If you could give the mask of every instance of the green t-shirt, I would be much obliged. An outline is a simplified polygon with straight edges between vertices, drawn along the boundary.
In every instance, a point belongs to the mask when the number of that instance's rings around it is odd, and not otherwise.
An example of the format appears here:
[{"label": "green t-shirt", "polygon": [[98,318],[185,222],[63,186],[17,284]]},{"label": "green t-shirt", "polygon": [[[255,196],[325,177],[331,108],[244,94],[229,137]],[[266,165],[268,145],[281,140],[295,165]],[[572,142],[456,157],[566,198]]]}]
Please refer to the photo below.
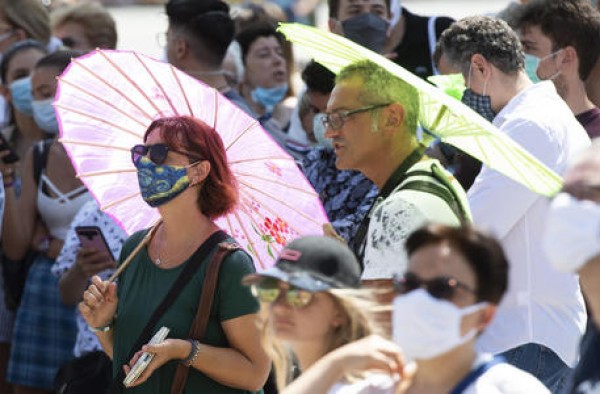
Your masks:
[{"label": "green t-shirt", "polygon": [[[148,256],[147,247],[144,247],[120,276],[117,289],[119,298],[114,329],[114,355],[113,371],[115,375],[122,364],[129,362],[126,357],[153,313],[165,296],[189,260],[177,267],[170,269],[163,269],[156,266]],[[259,306],[248,287],[242,285],[241,280],[245,275],[255,272],[253,262],[249,255],[240,250],[231,254],[222,262],[212,308],[205,335],[201,342],[216,347],[229,347],[226,336],[220,322],[258,312]],[[208,264],[216,248],[205,259],[195,275],[155,326],[153,334],[162,326],[170,328],[168,338],[187,339],[192,322],[195,316]],[[169,393],[178,361],[172,360],[154,372],[148,380],[139,386],[125,391],[130,393],[159,394]],[[247,393],[248,391],[226,387],[209,378],[194,368],[190,368],[185,393]],[[148,230],[144,230],[133,235],[127,240],[122,250],[120,261],[124,260],[135,247],[141,242]]]}]

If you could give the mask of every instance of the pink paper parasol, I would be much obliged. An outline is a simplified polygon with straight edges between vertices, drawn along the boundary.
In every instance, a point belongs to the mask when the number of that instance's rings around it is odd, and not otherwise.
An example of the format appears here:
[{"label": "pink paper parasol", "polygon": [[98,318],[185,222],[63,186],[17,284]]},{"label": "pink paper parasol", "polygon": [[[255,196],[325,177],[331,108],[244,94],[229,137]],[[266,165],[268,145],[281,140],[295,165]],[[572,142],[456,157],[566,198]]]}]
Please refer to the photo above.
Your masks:
[{"label": "pink paper parasol", "polygon": [[218,219],[217,224],[232,236],[253,255],[258,271],[271,266],[278,253],[287,242],[301,235],[321,233],[322,224],[328,221],[317,195],[289,155],[278,146],[256,121],[214,89],[192,78],[168,64],[132,52],[99,50],[75,60],[59,79],[56,106],[61,132],[61,141],[69,154],[78,175],[94,196],[103,210],[115,218],[129,234],[154,224],[159,217],[158,211],[148,206],[142,199],[139,192],[136,170],[130,159],[130,148],[142,142],[144,132],[154,119],[178,115],[190,115],[214,127],[219,133],[226,148],[229,163],[240,187],[240,202],[234,213]]}]

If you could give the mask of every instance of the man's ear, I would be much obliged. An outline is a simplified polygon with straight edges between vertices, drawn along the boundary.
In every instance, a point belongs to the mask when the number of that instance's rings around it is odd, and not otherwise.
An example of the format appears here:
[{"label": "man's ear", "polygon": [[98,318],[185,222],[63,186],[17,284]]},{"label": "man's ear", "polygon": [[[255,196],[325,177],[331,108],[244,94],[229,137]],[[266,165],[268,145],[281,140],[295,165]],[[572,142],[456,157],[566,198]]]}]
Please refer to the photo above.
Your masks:
[{"label": "man's ear", "polygon": [[492,304],[488,304],[485,308],[482,309],[479,319],[477,323],[479,332],[483,332],[491,323],[495,315],[497,310],[497,306]]},{"label": "man's ear", "polygon": [[343,36],[343,30],[341,22],[338,19],[334,18],[329,18],[328,21],[328,25],[330,32]]},{"label": "man's ear", "polygon": [[210,172],[211,168],[210,162],[207,160],[203,160],[188,168],[188,176],[190,180],[190,185],[193,186],[202,183],[208,176]]},{"label": "man's ear", "polygon": [[386,107],[382,108],[380,118],[380,129],[394,133],[401,129],[404,122],[405,116],[405,108],[399,103],[392,103]]},{"label": "man's ear", "polygon": [[480,54],[473,54],[471,58],[471,72],[474,77],[476,73],[480,73],[485,81],[487,79],[491,76],[491,64]]},{"label": "man's ear", "polygon": [[189,51],[189,47],[188,43],[186,39],[180,35],[177,35],[174,39],[173,46],[174,44],[174,49],[173,53],[176,59],[180,60],[186,57]]},{"label": "man's ear", "polygon": [[[567,46],[563,48],[563,50],[564,54],[561,62],[563,65],[572,67],[576,66],[577,69],[579,65],[579,58],[577,53],[574,47],[572,46]],[[578,72],[578,68],[576,71]]]}]

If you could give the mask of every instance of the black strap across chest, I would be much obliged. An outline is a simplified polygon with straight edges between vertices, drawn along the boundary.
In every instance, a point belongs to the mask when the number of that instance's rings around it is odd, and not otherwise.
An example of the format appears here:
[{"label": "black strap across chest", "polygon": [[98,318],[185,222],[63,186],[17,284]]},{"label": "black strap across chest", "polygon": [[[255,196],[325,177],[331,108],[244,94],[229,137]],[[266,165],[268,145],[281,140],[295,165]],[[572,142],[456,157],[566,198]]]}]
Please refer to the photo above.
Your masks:
[{"label": "black strap across chest", "polygon": [[416,149],[403,161],[386,182],[380,191],[377,197],[374,201],[368,213],[362,221],[354,236],[350,245],[357,257],[360,263],[362,268],[364,268],[364,261],[363,263],[366,237],[370,221],[371,212],[374,206],[380,198],[386,199],[405,178],[407,170],[420,161],[423,155],[424,149],[420,147]]}]

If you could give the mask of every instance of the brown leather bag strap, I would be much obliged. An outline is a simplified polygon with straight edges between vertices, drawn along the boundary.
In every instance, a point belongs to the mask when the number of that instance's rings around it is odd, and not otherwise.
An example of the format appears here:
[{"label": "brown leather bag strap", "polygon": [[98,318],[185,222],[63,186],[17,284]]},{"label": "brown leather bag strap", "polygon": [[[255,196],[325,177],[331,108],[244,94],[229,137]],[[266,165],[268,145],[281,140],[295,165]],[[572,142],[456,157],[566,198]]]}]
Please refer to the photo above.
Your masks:
[{"label": "brown leather bag strap", "polygon": [[[198,309],[190,330],[189,338],[200,340],[204,337],[208,322],[217,284],[220,267],[225,257],[241,247],[236,244],[223,242],[218,245],[218,249],[215,253],[207,269],[202,291],[200,296]],[[180,362],[176,370],[171,390],[171,394],[182,394],[186,383],[189,368]]]}]

